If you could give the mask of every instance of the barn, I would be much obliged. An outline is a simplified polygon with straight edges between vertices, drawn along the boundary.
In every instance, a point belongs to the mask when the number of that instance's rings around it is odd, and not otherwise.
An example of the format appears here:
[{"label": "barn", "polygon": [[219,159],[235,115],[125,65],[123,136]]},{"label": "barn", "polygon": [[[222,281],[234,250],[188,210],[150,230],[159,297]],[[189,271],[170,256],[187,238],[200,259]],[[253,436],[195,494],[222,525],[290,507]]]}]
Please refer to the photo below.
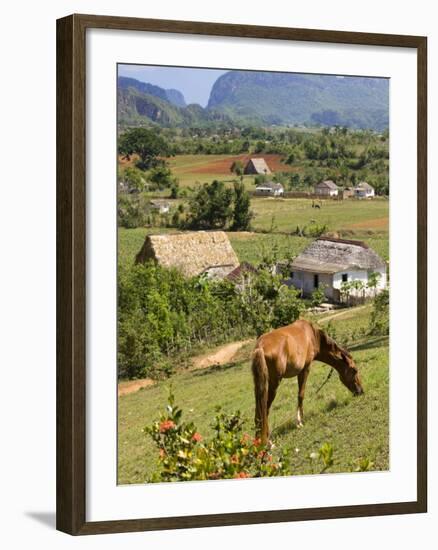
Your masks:
[{"label": "barn", "polygon": [[186,277],[192,277],[204,274],[213,278],[223,278],[239,266],[239,261],[225,232],[221,231],[197,231],[192,232],[172,234],[150,235],[146,236],[145,242],[136,257],[136,263],[144,263],[151,260],[166,268],[175,268],[181,271]]},{"label": "barn", "polygon": [[[321,238],[314,241],[299,255],[293,261],[290,265],[290,279],[286,282],[301,290],[304,296],[308,296],[322,284],[324,288],[326,298],[335,302],[341,302],[341,289],[344,283],[361,282],[360,296],[368,296],[387,288],[386,264],[382,258],[364,242],[334,238]],[[376,288],[368,288],[367,285],[373,277],[372,273],[378,273],[378,281]],[[356,294],[353,288],[352,295]]]},{"label": "barn", "polygon": [[326,180],[316,184],[314,187],[314,193],[321,196],[325,196],[329,197],[338,196],[339,190],[338,186],[331,180]]},{"label": "barn", "polygon": [[244,169],[244,174],[264,175],[272,173],[269,167],[266,162],[264,158],[251,158],[247,163]]}]

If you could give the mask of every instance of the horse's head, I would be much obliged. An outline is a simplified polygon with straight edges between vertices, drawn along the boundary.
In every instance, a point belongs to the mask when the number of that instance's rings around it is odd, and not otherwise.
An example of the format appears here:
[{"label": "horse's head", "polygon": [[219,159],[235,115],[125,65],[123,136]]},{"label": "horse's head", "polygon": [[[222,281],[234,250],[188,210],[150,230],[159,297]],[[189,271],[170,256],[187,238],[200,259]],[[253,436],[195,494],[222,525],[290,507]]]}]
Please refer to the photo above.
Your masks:
[{"label": "horse's head", "polygon": [[359,375],[358,370],[352,357],[347,351],[340,348],[340,359],[338,371],[340,379],[345,386],[356,396],[364,393],[363,387]]},{"label": "horse's head", "polygon": [[364,392],[357,367],[351,354],[340,346],[329,336],[323,331],[319,329],[320,341],[320,351],[317,358],[330,365],[336,369],[339,375],[341,381],[355,396],[363,394]]}]

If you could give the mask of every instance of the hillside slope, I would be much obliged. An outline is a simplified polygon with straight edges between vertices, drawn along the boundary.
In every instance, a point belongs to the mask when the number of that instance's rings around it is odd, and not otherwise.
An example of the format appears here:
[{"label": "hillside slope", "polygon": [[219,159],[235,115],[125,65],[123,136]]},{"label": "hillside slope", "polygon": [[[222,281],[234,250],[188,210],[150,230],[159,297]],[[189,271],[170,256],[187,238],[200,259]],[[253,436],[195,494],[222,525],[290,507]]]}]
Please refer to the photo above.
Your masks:
[{"label": "hillside slope", "polygon": [[208,108],[220,111],[234,118],[249,120],[264,124],[301,124],[342,125],[358,128],[371,128],[377,130],[382,130],[388,127],[389,80],[379,78],[340,77],[328,75],[315,75],[242,71],[230,71],[218,78],[211,91]]}]

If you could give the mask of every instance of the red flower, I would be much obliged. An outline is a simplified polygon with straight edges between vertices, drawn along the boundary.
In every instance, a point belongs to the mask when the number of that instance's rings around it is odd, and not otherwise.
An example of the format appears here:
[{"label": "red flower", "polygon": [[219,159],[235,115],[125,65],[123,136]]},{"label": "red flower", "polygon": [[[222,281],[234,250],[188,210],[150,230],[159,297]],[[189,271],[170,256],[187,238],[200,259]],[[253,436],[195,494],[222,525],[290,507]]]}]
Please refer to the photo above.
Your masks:
[{"label": "red flower", "polygon": [[166,451],[165,453],[164,449],[161,448],[159,451],[159,455],[162,460],[166,455]]},{"label": "red flower", "polygon": [[233,477],[238,478],[250,478],[251,476],[251,475],[245,472],[240,472],[238,473]]},{"label": "red flower", "polygon": [[240,441],[241,443],[242,444],[247,443],[250,439],[250,437],[248,433],[244,433]]},{"label": "red flower", "polygon": [[203,438],[202,437],[200,433],[196,432],[195,432],[192,437],[192,440],[196,442],[198,442],[202,441]]},{"label": "red flower", "polygon": [[261,450],[258,454],[258,458],[260,459],[264,458],[265,454],[266,456],[266,452],[265,450]]},{"label": "red flower", "polygon": [[256,438],[254,439],[253,440],[253,445],[257,447],[261,445],[261,440],[260,438]]},{"label": "red flower", "polygon": [[176,426],[174,422],[171,420],[164,420],[166,421],[162,421],[159,425],[159,429],[160,433],[164,433],[168,431]]}]

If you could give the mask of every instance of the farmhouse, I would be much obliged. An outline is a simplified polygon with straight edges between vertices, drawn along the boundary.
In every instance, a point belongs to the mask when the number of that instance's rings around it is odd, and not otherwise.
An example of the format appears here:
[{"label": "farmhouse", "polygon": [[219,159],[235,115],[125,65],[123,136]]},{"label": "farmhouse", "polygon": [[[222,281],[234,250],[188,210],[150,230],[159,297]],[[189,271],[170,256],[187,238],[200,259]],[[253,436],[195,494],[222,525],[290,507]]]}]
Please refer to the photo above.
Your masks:
[{"label": "farmhouse", "polygon": [[266,182],[259,185],[255,187],[255,194],[259,196],[282,196],[284,193],[284,188],[282,184],[273,182]]},{"label": "farmhouse", "polygon": [[244,169],[244,174],[259,174],[261,175],[266,174],[270,174],[272,173],[266,162],[263,158],[251,158],[247,163]]},{"label": "farmhouse", "polygon": [[375,196],[375,191],[373,187],[369,184],[367,182],[363,181],[364,182],[361,182],[356,186],[354,190],[356,199],[357,198],[371,198]]},{"label": "farmhouse", "polygon": [[153,260],[163,267],[179,269],[186,277],[198,276],[204,273],[211,277],[220,278],[225,277],[239,265],[239,261],[226,234],[221,231],[198,231],[194,232],[162,235],[148,235],[141,249],[136,257],[136,263],[144,263],[148,260]]},{"label": "farmhouse", "polygon": [[151,209],[158,211],[161,214],[168,213],[170,210],[170,206],[169,202],[161,200],[152,200],[151,199],[150,204]]},{"label": "farmhouse", "polygon": [[326,180],[321,182],[320,182],[314,186],[314,192],[318,195],[331,197],[334,196],[338,196],[339,189],[337,185],[331,180]]},{"label": "farmhouse", "polygon": [[[289,283],[301,290],[304,296],[311,294],[315,289],[322,285],[327,299],[337,302],[341,301],[341,289],[344,283],[361,282],[362,289],[351,290],[352,295],[369,296],[386,288],[386,264],[378,254],[361,241],[346,240],[326,237],[315,240],[291,263],[291,270]],[[366,286],[371,280],[371,273],[378,273],[377,287],[371,289]]]}]

